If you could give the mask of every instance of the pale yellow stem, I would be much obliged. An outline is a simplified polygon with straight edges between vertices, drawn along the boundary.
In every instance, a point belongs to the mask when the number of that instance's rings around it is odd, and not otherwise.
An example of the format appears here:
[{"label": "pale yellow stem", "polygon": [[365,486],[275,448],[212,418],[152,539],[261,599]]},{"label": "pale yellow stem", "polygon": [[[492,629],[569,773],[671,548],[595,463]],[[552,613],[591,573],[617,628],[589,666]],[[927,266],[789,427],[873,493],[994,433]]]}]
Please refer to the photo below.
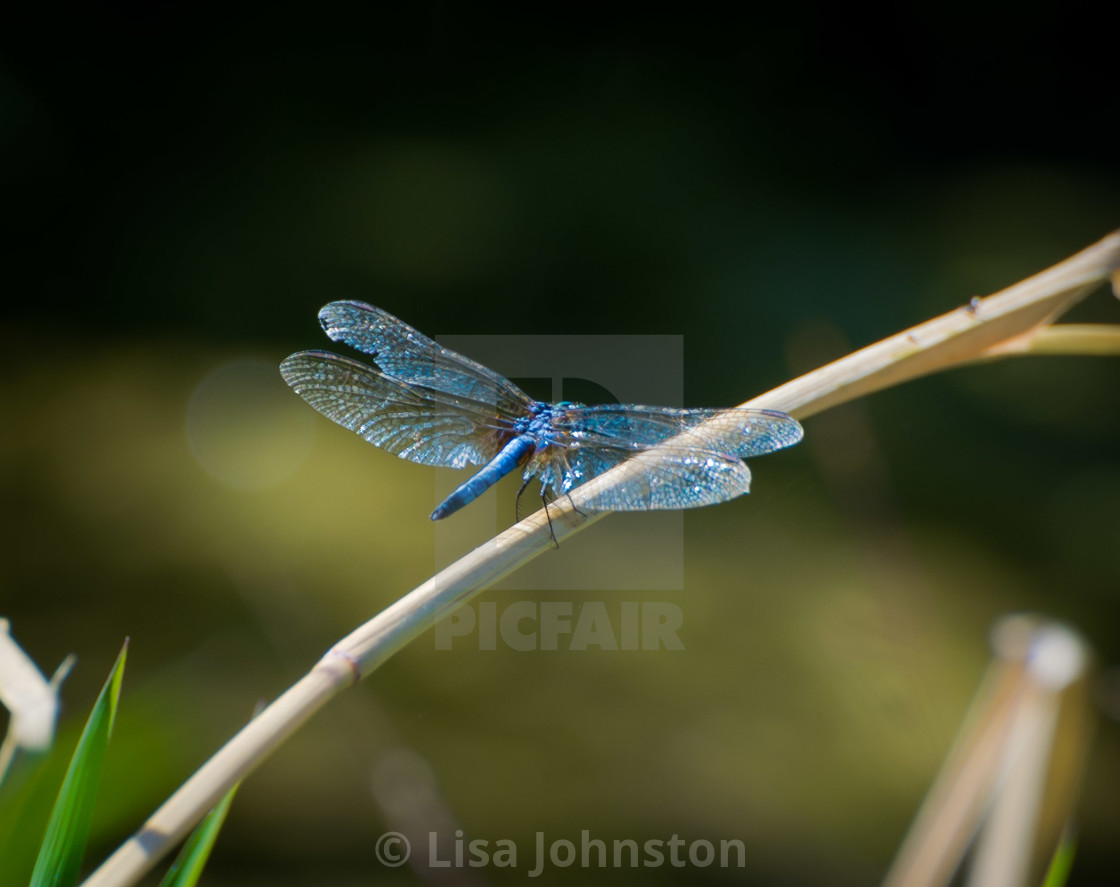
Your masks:
[{"label": "pale yellow stem", "polygon": [[[1034,355],[1099,356],[1120,356],[1120,325],[1088,324],[1060,324],[1040,328],[1035,335],[1021,342],[1021,353]],[[1014,349],[1009,347],[1004,354],[1014,353]]]}]

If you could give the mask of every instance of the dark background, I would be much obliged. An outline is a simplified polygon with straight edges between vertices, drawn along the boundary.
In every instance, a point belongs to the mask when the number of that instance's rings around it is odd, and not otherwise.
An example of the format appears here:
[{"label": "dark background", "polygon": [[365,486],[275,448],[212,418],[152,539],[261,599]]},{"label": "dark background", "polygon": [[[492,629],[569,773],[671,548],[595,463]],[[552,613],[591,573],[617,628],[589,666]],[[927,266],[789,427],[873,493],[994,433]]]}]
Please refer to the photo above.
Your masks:
[{"label": "dark background", "polygon": [[[395,462],[313,417],[268,370],[261,390],[223,418],[234,464],[293,463],[266,483],[217,480],[189,446],[189,404],[212,369],[246,358],[269,368],[292,350],[324,346],[314,313],[331,298],[369,300],[430,334],[618,333],[683,335],[688,405],[736,404],[805,370],[1030,275],[1107,234],[1120,221],[1113,37],[1088,3],[871,7],[787,4],[726,18],[712,8],[491,10],[451,5],[217,11],[173,3],[25,13],[0,38],[0,198],[4,231],[0,464],[0,609],[45,671],[73,650],[80,661],[65,690],[64,743],[71,742],[124,635],[133,637],[121,718],[92,856],[101,858],[243,721],[258,697],[273,698],[336,639],[431,573],[431,472]],[[1037,609],[1076,625],[1109,664],[1118,654],[1119,368],[1112,358],[1022,358],[925,379],[808,421],[806,444],[764,466],[751,498],[686,517],[685,655],[437,653],[424,638],[323,714],[245,786],[217,851],[212,883],[362,883],[391,874],[372,861],[372,843],[391,818],[368,789],[389,749],[404,745],[435,774],[448,809],[470,838],[549,835],[743,837],[752,855],[740,883],[865,884],[880,878],[982,675],[988,629],[1001,613]],[[1106,882],[1117,866],[1118,729],[1107,720],[1096,738],[1074,885]],[[1117,322],[1117,303],[1102,289],[1070,315],[1081,321]],[[553,872],[553,878],[626,879],[628,871]],[[291,428],[307,421],[317,441],[306,454]],[[677,880],[705,873],[663,869],[640,877]]]}]

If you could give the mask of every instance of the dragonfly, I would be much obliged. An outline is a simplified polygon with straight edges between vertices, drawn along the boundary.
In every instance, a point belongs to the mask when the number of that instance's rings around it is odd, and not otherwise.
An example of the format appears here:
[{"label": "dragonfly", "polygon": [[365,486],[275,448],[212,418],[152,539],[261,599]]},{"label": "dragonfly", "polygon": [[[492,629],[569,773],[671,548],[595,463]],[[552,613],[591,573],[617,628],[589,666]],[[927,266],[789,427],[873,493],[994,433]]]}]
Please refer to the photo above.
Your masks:
[{"label": "dragonfly", "polygon": [[580,506],[593,511],[640,511],[690,508],[723,502],[750,491],[751,473],[744,460],[794,445],[804,436],[799,422],[782,412],[749,408],[691,409],[624,404],[585,405],[566,401],[551,403],[534,400],[509,380],[485,366],[442,346],[382,309],[357,301],[334,301],[322,307],[318,317],[328,337],[369,355],[375,366],[326,351],[312,350],[292,354],[281,363],[282,378],[316,411],[383,450],[414,463],[459,469],[482,466],[430,513],[431,520],[443,519],[469,504],[501,478],[520,468],[523,481],[517,497],[536,478],[551,530],[548,504],[624,461],[635,457],[646,464],[626,480],[581,499]]}]

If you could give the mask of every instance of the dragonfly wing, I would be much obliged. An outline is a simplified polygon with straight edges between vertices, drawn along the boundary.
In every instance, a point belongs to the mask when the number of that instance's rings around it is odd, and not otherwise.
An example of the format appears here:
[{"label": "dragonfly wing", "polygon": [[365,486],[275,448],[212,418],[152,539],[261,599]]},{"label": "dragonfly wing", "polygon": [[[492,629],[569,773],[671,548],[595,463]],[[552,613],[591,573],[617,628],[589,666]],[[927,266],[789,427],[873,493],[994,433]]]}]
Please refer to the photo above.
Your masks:
[{"label": "dragonfly wing", "polygon": [[[552,490],[566,493],[564,486],[570,481],[574,481],[569,488],[577,486],[627,458],[645,464],[643,469],[621,484],[594,494],[579,505],[593,510],[622,511],[672,510],[704,506],[729,500],[749,491],[751,476],[748,466],[738,457],[689,445],[669,444],[654,453],[648,450],[636,452],[595,446],[557,451],[540,477],[556,477],[561,483]],[[600,469],[594,473],[580,479],[580,472]]]},{"label": "dragonfly wing", "polygon": [[781,412],[740,407],[727,410],[711,409],[686,409],[615,404],[596,406],[577,406],[565,411],[553,424],[556,428],[577,443],[581,437],[599,444],[624,447],[636,451],[657,445],[675,436],[689,432],[705,422],[711,422],[703,431],[691,436],[698,447],[734,455],[744,459],[763,455],[795,444],[803,438],[803,430],[796,420]]},{"label": "dragonfly wing", "polygon": [[492,410],[468,398],[459,398],[391,377],[363,364],[328,352],[308,351],[292,355],[281,363],[281,373],[286,382],[313,408],[336,423],[356,433],[367,441],[397,456],[420,464],[457,468],[488,463],[512,436],[510,426]]},{"label": "dragonfly wing", "polygon": [[715,415],[703,420],[706,424],[703,433],[696,431],[697,435],[708,441],[710,448],[732,454],[744,459],[765,455],[796,444],[802,440],[804,433],[801,425],[789,415],[782,412],[739,407],[730,410],[714,411]]},{"label": "dragonfly wing", "polygon": [[391,314],[368,304],[354,301],[335,301],[321,308],[319,319],[331,340],[343,342],[370,355],[385,374],[403,382],[429,387],[473,400],[481,404],[494,404],[500,411],[521,416],[533,401],[513,383],[483,365],[443,347]]},{"label": "dragonfly wing", "polygon": [[[646,464],[646,469],[617,488],[597,494],[587,503],[591,509],[628,511],[690,508],[726,501],[749,491],[751,475],[743,459],[768,453],[798,443],[803,433],[800,425],[785,413],[741,408],[729,410],[697,409],[693,410],[627,405],[576,406],[559,413],[552,423],[548,450],[526,470],[558,494],[566,493],[628,458]],[[702,432],[697,427],[709,422]],[[656,445],[657,453],[647,452]]]}]

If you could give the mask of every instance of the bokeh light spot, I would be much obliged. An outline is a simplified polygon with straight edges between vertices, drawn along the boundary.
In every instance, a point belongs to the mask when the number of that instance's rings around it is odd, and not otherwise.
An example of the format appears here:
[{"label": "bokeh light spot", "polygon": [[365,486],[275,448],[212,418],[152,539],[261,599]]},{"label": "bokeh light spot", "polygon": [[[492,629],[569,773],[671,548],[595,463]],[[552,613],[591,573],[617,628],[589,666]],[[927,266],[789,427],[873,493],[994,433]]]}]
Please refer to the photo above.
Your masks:
[{"label": "bokeh light spot", "polygon": [[286,479],[308,455],[314,438],[314,415],[282,383],[276,366],[263,360],[245,359],[220,366],[204,378],[195,389],[187,406],[186,431],[191,453],[205,472],[232,488],[247,490],[271,487]]}]

